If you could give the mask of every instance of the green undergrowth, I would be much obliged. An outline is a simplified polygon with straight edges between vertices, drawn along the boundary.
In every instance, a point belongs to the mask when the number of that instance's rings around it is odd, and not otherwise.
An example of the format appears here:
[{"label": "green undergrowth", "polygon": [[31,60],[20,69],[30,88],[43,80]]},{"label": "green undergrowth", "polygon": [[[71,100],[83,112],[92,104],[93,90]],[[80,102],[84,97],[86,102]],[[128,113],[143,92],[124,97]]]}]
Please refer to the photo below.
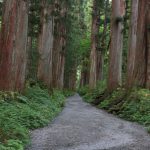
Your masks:
[{"label": "green undergrowth", "polygon": [[76,92],[71,90],[65,89],[63,90],[63,94],[65,97],[69,97],[74,95],[75,93]]},{"label": "green undergrowth", "polygon": [[50,95],[48,90],[46,89],[41,88],[37,85],[32,86],[34,87],[27,87],[23,95],[13,92],[0,92],[0,150],[23,150],[25,146],[26,145],[30,143],[29,136],[30,130],[31,130],[48,125],[54,118],[62,109],[64,105],[65,101],[65,98],[62,91],[54,90]]},{"label": "green undergrowth", "polygon": [[89,103],[93,102],[93,100],[97,98],[100,94],[101,93],[103,93],[105,91],[106,87],[106,81],[105,80],[103,81],[98,82],[98,83],[95,89],[91,90],[88,85],[82,87],[78,89],[78,93],[83,97],[84,101],[88,102]]},{"label": "green undergrowth", "polygon": [[[110,113],[112,113],[119,116],[120,117],[130,121],[137,122],[145,126],[149,133],[150,133],[150,91],[147,89],[138,88],[134,88],[128,91],[127,90],[123,88],[119,88],[113,92],[111,93],[109,93],[105,90],[101,88],[100,87],[92,91],[90,91],[87,87],[83,87],[83,88],[79,90],[81,95],[86,102],[89,102],[96,105],[99,108],[104,109]],[[102,83],[102,86],[99,84],[98,86],[104,87],[105,87]]]}]

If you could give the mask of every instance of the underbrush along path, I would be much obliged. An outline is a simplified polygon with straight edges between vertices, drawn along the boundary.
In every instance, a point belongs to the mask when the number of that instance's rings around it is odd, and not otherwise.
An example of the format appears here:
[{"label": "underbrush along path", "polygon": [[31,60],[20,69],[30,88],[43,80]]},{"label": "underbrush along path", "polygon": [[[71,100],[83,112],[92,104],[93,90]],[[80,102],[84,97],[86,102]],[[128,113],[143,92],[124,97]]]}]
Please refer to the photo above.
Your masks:
[{"label": "underbrush along path", "polygon": [[82,101],[82,98],[77,94],[67,99],[66,106],[60,115],[54,120],[52,124],[44,128],[33,131],[31,135],[32,139],[32,143],[28,150],[105,150],[150,150],[150,136],[144,129],[144,128],[134,123],[129,122],[125,121],[105,112],[94,107]]}]

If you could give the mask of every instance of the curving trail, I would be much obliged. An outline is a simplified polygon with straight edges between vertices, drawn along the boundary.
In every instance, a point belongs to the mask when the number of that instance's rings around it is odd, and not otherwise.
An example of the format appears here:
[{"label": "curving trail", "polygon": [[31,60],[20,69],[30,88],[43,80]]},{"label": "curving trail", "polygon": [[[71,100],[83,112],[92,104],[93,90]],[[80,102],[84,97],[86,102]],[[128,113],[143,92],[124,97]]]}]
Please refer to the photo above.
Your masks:
[{"label": "curving trail", "polygon": [[142,127],[134,123],[131,123],[120,119],[114,116],[96,108],[82,101],[81,97],[77,94],[67,99],[66,106],[61,114],[47,127],[33,131],[31,136],[32,138],[32,145],[27,150],[150,150],[150,137]]}]

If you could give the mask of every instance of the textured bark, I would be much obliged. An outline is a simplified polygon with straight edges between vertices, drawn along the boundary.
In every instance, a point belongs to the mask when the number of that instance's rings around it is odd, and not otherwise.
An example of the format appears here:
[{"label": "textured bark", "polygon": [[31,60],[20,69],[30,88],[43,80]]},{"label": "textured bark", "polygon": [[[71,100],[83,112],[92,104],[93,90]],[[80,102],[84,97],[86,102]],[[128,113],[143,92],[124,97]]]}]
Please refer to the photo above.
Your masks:
[{"label": "textured bark", "polygon": [[75,90],[76,88],[76,78],[77,70],[75,65],[70,72],[68,73],[70,74],[66,74],[70,76],[65,77],[68,79],[66,79],[64,88],[67,89],[71,90]]},{"label": "textured bark", "polygon": [[107,41],[106,37],[108,25],[107,20],[109,16],[109,0],[106,0],[105,4],[105,8],[104,13],[105,17],[103,27],[104,28],[103,31],[101,39],[101,46],[102,50],[106,50],[107,49],[106,44],[106,39]]},{"label": "textured bark", "polygon": [[107,23],[107,19],[109,15],[108,12],[110,11],[108,10],[109,4],[109,0],[107,0],[105,3],[105,8],[104,15],[105,17],[103,26],[103,30],[100,40],[100,47],[101,47],[99,51],[97,51],[97,80],[103,80],[103,70],[104,62],[104,58],[103,54],[105,50],[106,51],[107,48],[106,45],[107,42],[105,41],[107,41],[106,38],[108,24]]},{"label": "textured bark", "polygon": [[145,0],[133,0],[132,3],[132,12],[130,29],[130,33],[129,38],[130,36],[129,42],[129,46],[127,72],[127,87],[130,88],[134,86],[145,86],[146,72],[146,37],[145,39],[146,33],[146,20],[147,2],[149,1]]},{"label": "textured bark", "polygon": [[100,19],[100,8],[98,0],[94,0],[93,3],[92,21],[91,37],[91,48],[90,63],[91,63],[90,66],[90,72],[89,83],[89,87],[92,89],[96,87],[97,77],[97,63],[98,65],[97,60],[100,58],[97,58],[97,52],[99,49],[99,33],[100,21],[99,23]]},{"label": "textured bark", "polygon": [[[64,54],[60,51],[62,51],[61,48],[60,41],[61,39],[59,35],[57,38],[56,36],[54,41],[53,56],[53,88],[55,88],[62,89],[63,85],[63,81],[62,78],[63,80],[63,75],[62,71],[64,71],[64,60],[65,62],[64,58]],[[59,34],[60,32],[59,28],[58,30],[57,30]]]},{"label": "textured bark", "polygon": [[147,14],[146,12],[147,16],[147,24],[146,28],[147,32],[146,30],[147,36],[147,73],[146,82],[146,86],[149,90],[150,88],[150,0],[147,0],[148,4],[147,2]]},{"label": "textured bark", "polygon": [[81,87],[89,84],[89,72],[86,71],[82,71],[81,74],[80,85]]},{"label": "textured bark", "polygon": [[96,74],[96,81],[99,81],[103,79],[103,65],[104,63],[102,51],[97,51],[96,55],[97,59],[97,63]]},{"label": "textured bark", "polygon": [[[30,68],[31,64],[31,60],[29,56],[30,56],[30,52],[32,51],[32,37],[30,36],[28,36],[27,43],[27,55],[28,55],[27,59],[28,57],[27,61],[26,74],[27,80],[29,78]],[[30,27],[29,25],[28,27]]]},{"label": "textured bark", "polygon": [[66,29],[65,20],[62,20],[66,18],[67,9],[66,2],[62,3],[61,2],[56,0],[55,3],[56,8],[55,8],[58,13],[59,11],[60,17],[59,15],[55,17],[55,32],[53,52],[53,88],[55,88],[62,89],[64,86],[64,75],[65,57],[66,39]]},{"label": "textured bark", "polygon": [[27,52],[26,48],[27,44],[27,37],[28,17],[28,2],[23,0],[4,0],[2,24],[1,36],[0,43],[0,90],[11,90],[15,91],[15,90],[19,91],[23,90],[24,87],[26,66],[27,60]]},{"label": "textured bark", "polygon": [[112,0],[112,14],[111,31],[111,41],[109,53],[109,65],[108,82],[108,90],[111,91],[115,89],[123,83],[121,83],[122,77],[122,73],[121,75],[122,69],[122,56],[123,38],[123,31],[123,17],[125,14],[125,4],[124,0]]},{"label": "textured bark", "polygon": [[50,88],[52,87],[52,65],[53,41],[53,31],[54,23],[52,15],[51,16],[52,10],[52,5],[48,4],[47,0],[42,0],[41,3],[42,8],[41,13],[41,30],[39,36],[39,42],[38,46],[39,52],[39,56],[38,73],[38,79],[42,81]]},{"label": "textured bark", "polygon": [[88,60],[89,56],[88,57],[87,59],[86,57],[82,64],[81,77],[80,81],[80,85],[81,87],[89,84],[89,79],[90,69],[90,65]]},{"label": "textured bark", "polygon": [[[70,65],[70,60],[69,63],[67,62],[65,62],[65,66],[64,77],[64,89],[75,90],[76,86],[77,72],[77,66],[75,61],[73,61],[74,63],[71,62],[72,66],[71,64],[71,69],[69,65],[68,67],[68,64]],[[66,58],[70,57],[70,55],[66,54],[68,55],[65,55]]]}]

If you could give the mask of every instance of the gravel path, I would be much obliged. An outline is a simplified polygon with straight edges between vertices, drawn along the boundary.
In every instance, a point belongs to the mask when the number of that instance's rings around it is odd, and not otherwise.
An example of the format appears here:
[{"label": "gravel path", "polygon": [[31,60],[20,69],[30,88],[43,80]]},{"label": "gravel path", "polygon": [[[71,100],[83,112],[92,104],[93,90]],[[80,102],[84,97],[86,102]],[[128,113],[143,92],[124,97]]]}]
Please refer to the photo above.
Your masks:
[{"label": "gravel path", "polygon": [[77,94],[67,99],[66,106],[61,114],[47,127],[33,131],[31,136],[32,138],[32,145],[27,150],[150,150],[150,137],[142,127],[134,123],[128,122],[120,119],[114,116],[96,108],[82,101],[81,97]]}]

